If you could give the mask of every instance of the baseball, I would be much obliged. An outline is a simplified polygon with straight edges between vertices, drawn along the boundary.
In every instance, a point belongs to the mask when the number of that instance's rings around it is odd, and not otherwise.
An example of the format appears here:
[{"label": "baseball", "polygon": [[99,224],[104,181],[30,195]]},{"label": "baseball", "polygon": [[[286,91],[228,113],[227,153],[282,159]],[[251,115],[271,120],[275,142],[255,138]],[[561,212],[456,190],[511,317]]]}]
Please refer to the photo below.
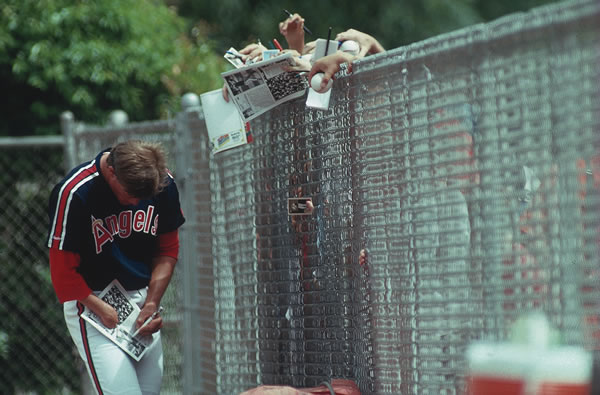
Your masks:
[{"label": "baseball", "polygon": [[360,51],[360,47],[358,43],[356,41],[350,40],[346,40],[341,43],[339,47],[339,50],[343,52],[349,53],[356,56],[358,55]]},{"label": "baseball", "polygon": [[313,90],[317,91],[319,93],[323,93],[330,89],[332,85],[333,81],[332,79],[329,80],[325,88],[323,89],[321,88],[321,84],[323,77],[324,73],[317,73],[315,74],[314,74],[310,82],[310,84]]}]

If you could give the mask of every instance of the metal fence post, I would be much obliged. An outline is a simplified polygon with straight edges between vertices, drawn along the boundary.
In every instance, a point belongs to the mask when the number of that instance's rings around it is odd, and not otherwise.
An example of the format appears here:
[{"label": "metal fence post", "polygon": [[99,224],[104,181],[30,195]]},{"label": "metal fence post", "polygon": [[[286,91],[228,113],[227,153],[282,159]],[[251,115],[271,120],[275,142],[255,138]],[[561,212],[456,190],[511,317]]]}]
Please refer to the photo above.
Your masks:
[{"label": "metal fence post", "polygon": [[180,258],[183,269],[183,355],[183,393],[187,394],[214,393],[216,377],[215,373],[216,363],[214,354],[214,296],[212,286],[211,202],[210,183],[210,160],[205,123],[202,114],[199,97],[192,93],[186,93],[181,100],[183,111],[177,115],[175,127],[178,177],[183,210],[186,216],[186,222],[183,226],[180,236],[182,246]]},{"label": "metal fence post", "polygon": [[65,143],[65,169],[70,169],[76,165],[75,145],[74,132],[75,125],[75,121],[73,113],[69,111],[66,111],[61,114],[60,121],[61,130],[64,137]]}]

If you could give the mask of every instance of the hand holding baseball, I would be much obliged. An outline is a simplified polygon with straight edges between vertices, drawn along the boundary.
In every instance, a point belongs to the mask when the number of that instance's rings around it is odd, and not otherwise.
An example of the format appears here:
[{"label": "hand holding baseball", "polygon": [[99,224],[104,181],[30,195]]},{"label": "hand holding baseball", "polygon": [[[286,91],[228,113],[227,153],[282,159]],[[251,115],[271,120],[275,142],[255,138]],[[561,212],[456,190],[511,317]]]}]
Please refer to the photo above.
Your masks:
[{"label": "hand holding baseball", "polygon": [[350,29],[346,31],[338,34],[337,33],[336,40],[343,42],[349,40],[355,41],[360,46],[360,50],[357,56],[361,58],[369,54],[373,54],[378,53],[386,51],[377,40],[373,37],[367,34],[354,29]]},{"label": "hand holding baseball", "polygon": [[324,81],[324,73],[320,72],[313,74],[311,81],[310,79],[310,84],[312,88],[312,89],[319,93],[324,93],[330,89],[332,85],[333,81],[331,78],[326,81]]}]

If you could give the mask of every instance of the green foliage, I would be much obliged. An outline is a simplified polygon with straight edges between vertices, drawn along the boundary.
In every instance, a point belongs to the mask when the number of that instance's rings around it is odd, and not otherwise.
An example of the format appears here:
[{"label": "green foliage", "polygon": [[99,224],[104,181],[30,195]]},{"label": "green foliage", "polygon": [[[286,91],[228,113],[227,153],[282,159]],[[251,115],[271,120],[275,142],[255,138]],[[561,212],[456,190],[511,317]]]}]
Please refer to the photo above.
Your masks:
[{"label": "green foliage", "polygon": [[172,66],[170,73],[163,75],[161,79],[170,94],[166,101],[161,105],[160,112],[161,116],[169,116],[181,110],[181,96],[188,92],[194,92],[198,94],[212,90],[221,88],[223,84],[221,73],[227,69],[226,63],[221,55],[217,55],[213,45],[200,34],[200,30],[194,27],[190,31],[190,35],[181,35],[178,40],[178,44],[182,57],[180,62]]},{"label": "green foliage", "polygon": [[226,49],[230,45],[240,47],[260,37],[264,43],[274,38],[283,39],[278,29],[278,23],[286,18],[283,9],[298,13],[306,19],[305,25],[314,33],[306,36],[306,41],[327,36],[328,29],[331,25],[333,35],[351,28],[367,32],[376,37],[387,48],[393,48],[439,34],[443,32],[472,24],[482,20],[473,9],[469,0],[457,0],[450,2],[443,0],[409,0],[401,2],[394,0],[383,0],[375,2],[349,2],[338,0],[324,2],[288,1],[268,0],[264,1],[232,0],[223,1],[216,4],[204,1],[188,0],[180,0],[179,11],[181,15],[192,15],[199,19],[204,20],[211,30],[211,36],[219,42],[220,49]]},{"label": "green foliage", "polygon": [[530,0],[508,1],[491,1],[479,0],[477,3],[477,9],[481,16],[486,20],[492,20],[507,14],[518,12],[524,12],[536,7],[547,4],[556,2],[559,0]]},{"label": "green foliage", "polygon": [[[0,6],[0,89],[7,94],[0,123],[0,135],[56,134],[59,130],[59,114],[66,110],[72,111],[78,119],[91,123],[103,123],[113,109],[125,110],[132,121],[163,118],[179,110],[179,96],[188,91],[199,93],[218,88],[223,84],[219,74],[227,68],[221,54],[230,46],[240,48],[260,38],[265,44],[277,37],[285,46],[285,41],[278,31],[278,22],[285,20],[284,8],[302,15],[313,34],[306,37],[306,41],[325,36],[330,26],[333,34],[352,28],[372,34],[388,49],[404,45],[446,32],[550,2],[552,0],[536,0],[493,2],[481,0],[388,0],[349,3],[344,1],[314,2],[286,0],[223,0],[219,2],[196,0],[163,1],[157,0],[4,0]],[[176,4],[179,15],[167,3]]]},{"label": "green foliage", "polygon": [[[306,37],[306,41],[325,36],[330,26],[333,34],[352,28],[372,34],[388,49],[404,45],[446,32],[550,2],[545,0],[491,2],[482,0],[386,0],[348,3],[344,1],[314,2],[286,0],[223,0],[219,2],[196,0],[4,0],[0,6],[0,89],[7,94],[0,123],[0,135],[56,134],[59,130],[59,113],[69,109],[79,119],[89,123],[103,123],[113,109],[125,110],[132,121],[163,118],[179,110],[179,100],[182,94],[189,91],[199,93],[218,88],[223,84],[219,74],[227,68],[221,54],[231,46],[239,48],[260,38],[265,44],[277,37],[284,46],[285,42],[278,29],[278,22],[285,20],[284,8],[302,15],[313,34]],[[178,14],[166,3],[177,4]]]},{"label": "green foliage", "polygon": [[283,9],[298,13],[305,18],[305,25],[313,32],[312,36],[306,34],[306,41],[327,37],[328,28],[332,26],[332,35],[353,28],[370,34],[377,38],[385,48],[390,49],[398,47],[481,22],[487,21],[512,12],[529,9],[534,6],[551,2],[551,0],[504,1],[468,0],[385,0],[358,2],[335,0],[325,2],[284,0],[224,0],[217,3],[198,0],[179,0],[179,13],[197,21],[202,21],[207,28],[211,38],[218,42],[218,50],[222,52],[231,46],[240,48],[260,37],[264,44],[276,37],[284,46],[286,41],[279,32],[278,23],[286,18]]},{"label": "green foliage", "polygon": [[[3,285],[0,292],[0,338],[0,394],[14,394],[16,389],[27,392],[32,391],[39,394],[55,394],[67,389],[81,394],[73,343],[67,331],[63,316],[62,308],[53,291],[49,271],[46,242],[48,217],[46,211],[48,198],[51,189],[62,173],[62,150],[41,148],[36,150],[26,149],[16,149],[5,151],[0,162],[0,184],[3,188],[0,193],[4,215],[0,231],[0,275]],[[47,172],[38,170],[47,165]]]},{"label": "green foliage", "polygon": [[[81,121],[102,123],[110,111],[119,108],[127,112],[131,120],[145,120],[165,116],[172,96],[186,90],[205,90],[217,88],[214,75],[222,67],[223,61],[205,49],[210,45],[205,43],[198,48],[198,39],[191,40],[186,37],[184,21],[162,2],[149,0],[106,0],[84,1],[58,0],[5,0],[0,7],[0,88],[12,96],[5,109],[9,116],[0,122],[0,134],[48,134],[58,132],[59,113],[70,109]],[[193,70],[194,75],[183,74]]]}]

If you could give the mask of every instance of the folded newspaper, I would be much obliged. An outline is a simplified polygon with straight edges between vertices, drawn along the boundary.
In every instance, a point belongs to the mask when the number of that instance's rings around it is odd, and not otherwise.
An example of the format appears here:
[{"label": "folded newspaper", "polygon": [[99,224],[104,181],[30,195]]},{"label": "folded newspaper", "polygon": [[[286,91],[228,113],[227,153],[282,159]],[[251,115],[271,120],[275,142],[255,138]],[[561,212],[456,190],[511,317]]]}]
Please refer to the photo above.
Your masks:
[{"label": "folded newspaper", "polygon": [[295,62],[290,52],[281,55],[247,65],[221,74],[229,92],[229,96],[237,108],[244,122],[251,120],[282,103],[303,96],[309,86],[305,76],[296,71],[286,71],[287,67],[294,66]]},{"label": "folded newspaper", "polygon": [[135,360],[139,361],[143,356],[152,343],[158,339],[157,333],[144,336],[140,335],[132,336],[136,330],[136,320],[141,309],[129,298],[128,294],[119,282],[115,279],[99,294],[99,298],[114,307],[118,315],[118,323],[116,327],[112,329],[105,327],[98,316],[86,308],[81,317],[87,321],[99,331],[112,341]]}]

